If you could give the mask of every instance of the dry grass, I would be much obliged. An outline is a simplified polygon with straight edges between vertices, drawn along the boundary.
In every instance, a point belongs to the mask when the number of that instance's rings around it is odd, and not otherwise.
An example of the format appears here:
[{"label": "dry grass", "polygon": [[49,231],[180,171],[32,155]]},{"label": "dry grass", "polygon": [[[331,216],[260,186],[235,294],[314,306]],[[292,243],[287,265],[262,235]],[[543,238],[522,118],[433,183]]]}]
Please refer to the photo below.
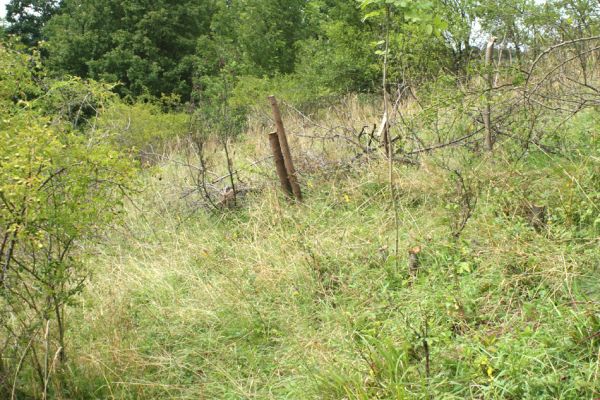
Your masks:
[{"label": "dry grass", "polygon": [[[87,261],[94,275],[78,307],[70,312],[70,347],[74,358],[72,376],[74,398],[150,399],[279,398],[588,398],[597,393],[599,302],[590,276],[598,271],[597,228],[577,220],[597,188],[597,165],[580,156],[570,160],[533,154],[529,160],[514,162],[509,145],[499,151],[496,161],[474,158],[464,149],[451,149],[422,159],[422,167],[396,166],[400,212],[401,267],[406,265],[407,249],[422,245],[421,272],[413,279],[404,268],[397,270],[389,250],[395,233],[383,161],[344,165],[355,153],[347,143],[303,137],[323,134],[325,127],[352,126],[356,129],[378,120],[374,109],[352,99],[346,114],[331,108],[319,114],[320,127],[293,113],[285,116],[307,199],[302,205],[292,205],[280,195],[270,162],[251,165],[268,155],[268,122],[253,121],[247,135],[235,147],[235,162],[246,184],[256,187],[239,208],[215,214],[193,209],[179,197],[189,183],[186,167],[170,161],[144,178],[143,190],[128,207],[124,225],[94,247],[94,256]],[[459,167],[480,198],[472,218],[458,241],[449,235],[456,189],[446,165]],[[519,217],[503,210],[525,198],[545,203],[551,210],[550,225],[540,234]],[[424,326],[431,351],[431,376],[425,378],[423,344]],[[218,150],[211,153],[218,173],[224,173]],[[582,120],[579,129],[594,121]]]}]

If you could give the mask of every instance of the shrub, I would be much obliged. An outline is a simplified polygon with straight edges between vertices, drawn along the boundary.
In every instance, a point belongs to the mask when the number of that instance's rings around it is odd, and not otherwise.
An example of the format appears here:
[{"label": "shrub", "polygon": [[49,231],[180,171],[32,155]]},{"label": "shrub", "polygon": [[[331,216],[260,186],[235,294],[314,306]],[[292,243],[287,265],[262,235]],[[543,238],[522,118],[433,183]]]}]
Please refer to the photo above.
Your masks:
[{"label": "shrub", "polygon": [[[80,262],[84,241],[98,236],[102,228],[119,214],[122,196],[128,189],[133,170],[130,161],[94,131],[84,134],[72,128],[72,113],[58,114],[55,119],[44,116],[49,104],[65,110],[69,108],[49,95],[38,97],[45,83],[34,79],[25,56],[0,44],[0,107],[3,117],[0,121],[0,272],[0,358],[0,397],[5,398],[10,387],[16,390],[21,385],[31,388],[35,378],[42,397],[47,398],[51,373],[66,358],[64,309],[81,289],[87,273]],[[88,90],[95,99],[106,95],[97,86],[76,81],[68,81],[62,86]]]}]

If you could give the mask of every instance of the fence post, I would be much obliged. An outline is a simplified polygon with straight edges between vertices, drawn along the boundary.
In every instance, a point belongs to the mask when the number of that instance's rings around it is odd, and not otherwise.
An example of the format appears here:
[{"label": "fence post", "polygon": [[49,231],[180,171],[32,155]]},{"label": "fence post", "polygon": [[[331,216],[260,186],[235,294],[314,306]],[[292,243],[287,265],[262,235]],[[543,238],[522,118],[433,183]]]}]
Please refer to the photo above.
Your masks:
[{"label": "fence post", "polygon": [[278,177],[280,181],[281,186],[283,190],[287,195],[291,197],[293,193],[291,185],[288,179],[287,173],[281,148],[277,133],[278,132],[273,132],[268,135],[275,164]]},{"label": "fence post", "polygon": [[302,200],[302,194],[296,175],[288,142],[280,111],[275,96],[271,95],[269,98],[272,108],[273,114],[275,120],[279,142],[288,179],[295,197],[298,201]]},{"label": "fence post", "polygon": [[491,103],[492,91],[494,86],[493,69],[492,69],[494,45],[497,38],[492,36],[488,42],[485,55],[485,62],[487,83],[486,94],[486,107],[483,115],[485,131],[485,147],[487,151],[492,151],[493,147],[493,138],[491,122]]}]

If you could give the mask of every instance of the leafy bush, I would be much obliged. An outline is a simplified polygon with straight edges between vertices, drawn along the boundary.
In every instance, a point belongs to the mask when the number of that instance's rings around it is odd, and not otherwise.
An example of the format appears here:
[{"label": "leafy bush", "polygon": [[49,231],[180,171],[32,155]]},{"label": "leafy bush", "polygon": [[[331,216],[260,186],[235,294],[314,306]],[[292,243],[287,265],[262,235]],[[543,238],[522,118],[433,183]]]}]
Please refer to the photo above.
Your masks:
[{"label": "leafy bush", "polygon": [[165,113],[161,110],[161,106],[155,102],[138,102],[131,104],[120,102],[113,102],[96,121],[96,129],[101,132],[121,149],[134,152],[144,160],[150,160],[162,154],[168,144],[187,133],[189,126],[189,116],[183,113]]},{"label": "leafy bush", "polygon": [[[42,95],[45,83],[34,78],[24,55],[0,44],[0,108],[3,116],[0,122],[0,266],[0,335],[2,339],[0,350],[0,396],[5,397],[9,388],[16,390],[21,386],[36,388],[45,398],[48,394],[51,371],[59,368],[66,355],[64,306],[70,304],[81,289],[88,272],[80,262],[83,242],[101,235],[101,229],[118,215],[123,195],[128,191],[133,171],[131,162],[93,131],[85,135],[73,128],[73,113],[56,110],[69,110],[70,104],[55,98],[54,94]],[[94,98],[107,95],[93,83],[87,84],[75,80],[62,83],[54,82],[53,87],[84,89]],[[54,119],[43,114],[49,110],[55,114]]]}]

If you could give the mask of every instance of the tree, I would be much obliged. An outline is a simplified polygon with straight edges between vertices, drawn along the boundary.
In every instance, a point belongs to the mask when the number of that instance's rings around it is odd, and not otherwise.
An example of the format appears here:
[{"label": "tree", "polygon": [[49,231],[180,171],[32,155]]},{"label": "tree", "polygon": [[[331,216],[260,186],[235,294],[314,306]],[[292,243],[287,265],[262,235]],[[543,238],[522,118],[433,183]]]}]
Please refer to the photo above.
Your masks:
[{"label": "tree", "polygon": [[540,15],[539,11],[542,5],[537,4],[535,0],[487,0],[481,2],[477,8],[477,13],[483,29],[490,34],[497,37],[499,41],[503,42],[514,48],[515,54],[518,62],[522,65],[523,59],[523,54],[529,44],[533,43],[536,36],[537,23],[534,23],[534,17]]},{"label": "tree", "polygon": [[303,0],[232,0],[218,2],[217,9],[211,24],[211,37],[221,45],[226,43],[233,46],[236,59],[243,73],[255,76],[272,76],[279,73],[288,73],[293,72],[297,55],[296,43],[307,36],[304,14],[307,1]]},{"label": "tree", "polygon": [[437,9],[447,23],[447,27],[442,33],[451,52],[452,52],[454,61],[454,72],[464,74],[471,58],[473,55],[472,42],[472,32],[476,17],[476,2],[472,0],[440,0]]},{"label": "tree", "polygon": [[255,74],[259,75],[264,74],[271,75],[278,73],[289,73],[293,71],[296,59],[296,42],[304,36],[302,12],[305,0],[244,0],[239,2],[240,9],[239,20],[235,34],[247,62],[258,69]]},{"label": "tree", "polygon": [[122,84],[117,90],[122,95],[138,96],[147,93],[157,96],[173,93],[178,94],[185,98],[190,97],[197,39],[202,35],[209,33],[211,18],[214,12],[214,1],[199,2],[191,0],[178,1],[164,0],[149,2],[141,0],[100,0],[92,2],[80,0],[65,0],[61,13],[51,20],[46,31],[49,36],[48,48],[50,55],[49,64],[55,71]]},{"label": "tree", "polygon": [[582,37],[585,36],[591,36],[597,33],[600,27],[598,23],[600,16],[600,2],[593,0],[557,0],[555,6],[560,10],[559,15],[563,16],[565,24],[560,24],[559,28],[566,37],[571,39],[576,36]]},{"label": "tree", "polygon": [[34,46],[44,39],[43,29],[52,16],[59,12],[61,5],[61,0],[11,0],[6,7],[6,20],[10,24],[7,30],[8,34],[14,34],[20,36],[22,41],[29,46]]},{"label": "tree", "polygon": [[307,85],[312,83],[320,93],[342,93],[354,91],[369,91],[373,90],[378,80],[379,70],[378,61],[372,44],[378,40],[378,32],[368,20],[365,24],[362,19],[363,15],[357,3],[341,0],[311,1],[307,8],[307,22],[309,34],[307,38],[299,42],[297,46],[299,50],[296,67],[296,73]]},{"label": "tree", "polygon": [[412,0],[362,0],[361,6],[365,13],[364,20],[372,20],[377,22],[381,28],[380,38],[386,39],[379,42],[378,54],[383,58],[387,58],[387,81],[402,84],[408,81],[414,83],[419,81],[433,78],[441,70],[445,68],[448,60],[448,48],[440,33],[447,29],[447,23],[440,18],[433,2]]}]

